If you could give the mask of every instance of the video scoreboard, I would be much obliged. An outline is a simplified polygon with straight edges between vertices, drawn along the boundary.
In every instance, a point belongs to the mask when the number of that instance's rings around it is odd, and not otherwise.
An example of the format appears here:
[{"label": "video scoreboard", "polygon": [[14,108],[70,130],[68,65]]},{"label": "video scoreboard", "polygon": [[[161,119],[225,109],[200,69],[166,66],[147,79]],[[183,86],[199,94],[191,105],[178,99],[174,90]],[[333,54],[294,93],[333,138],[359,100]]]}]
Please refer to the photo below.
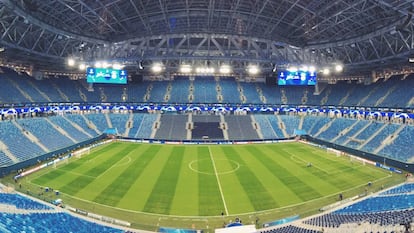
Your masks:
[{"label": "video scoreboard", "polygon": [[317,75],[315,71],[302,71],[300,70],[296,71],[292,71],[282,70],[284,71],[279,71],[278,74],[277,84],[281,86],[295,85],[298,86],[311,86],[316,85],[317,79]]},{"label": "video scoreboard", "polygon": [[125,70],[120,70],[108,68],[96,68],[88,67],[86,72],[87,78],[87,82],[90,83],[97,83],[118,84],[127,84],[127,78],[128,80],[127,71]]}]

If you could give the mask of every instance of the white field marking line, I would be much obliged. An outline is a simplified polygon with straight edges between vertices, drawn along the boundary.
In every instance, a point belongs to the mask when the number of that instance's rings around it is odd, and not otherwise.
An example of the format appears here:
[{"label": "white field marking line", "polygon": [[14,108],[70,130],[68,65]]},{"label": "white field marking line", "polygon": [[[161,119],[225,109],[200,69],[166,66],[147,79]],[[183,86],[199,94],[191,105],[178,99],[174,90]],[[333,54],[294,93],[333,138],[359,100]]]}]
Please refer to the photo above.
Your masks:
[{"label": "white field marking line", "polygon": [[[127,156],[123,158],[122,159],[115,163],[109,168],[95,178],[98,179],[101,177],[113,168],[118,166],[122,166],[128,164],[131,160],[132,159],[128,156]],[[129,158],[129,161],[125,163],[119,164],[117,163],[119,163],[125,159],[125,158]]]},{"label": "white field marking line", "polygon": [[65,171],[67,170],[56,168],[59,170],[61,170],[67,173],[68,173],[80,176],[87,177],[95,179],[98,177],[86,175],[81,173],[70,171]]},{"label": "white field marking line", "polygon": [[221,196],[225,210],[226,214],[227,217],[229,215],[228,212],[227,206],[225,200],[225,198],[224,198],[222,189],[220,181],[215,164],[212,153],[210,147],[209,145],[208,148],[209,152],[213,167],[217,181],[219,188]]},{"label": "white field marking line", "polygon": [[[292,158],[294,158],[298,160],[300,160],[304,162],[306,164],[309,162],[307,161],[306,161],[295,155],[286,150],[282,149],[282,150],[291,155],[291,158],[293,160]],[[320,168],[322,167],[316,166],[312,164],[312,167],[314,167],[328,174],[330,174],[332,173],[327,171],[327,170]]]},{"label": "white field marking line", "polygon": [[[198,160],[194,160],[190,162],[188,166],[190,167],[188,168],[194,172],[207,175],[216,175],[213,173],[203,172],[195,169],[191,166],[196,162],[198,162]],[[237,167],[232,170],[224,172],[216,173],[220,175],[230,174],[235,172],[240,168],[240,164],[238,162],[231,160],[227,160],[230,161],[237,165]]]}]

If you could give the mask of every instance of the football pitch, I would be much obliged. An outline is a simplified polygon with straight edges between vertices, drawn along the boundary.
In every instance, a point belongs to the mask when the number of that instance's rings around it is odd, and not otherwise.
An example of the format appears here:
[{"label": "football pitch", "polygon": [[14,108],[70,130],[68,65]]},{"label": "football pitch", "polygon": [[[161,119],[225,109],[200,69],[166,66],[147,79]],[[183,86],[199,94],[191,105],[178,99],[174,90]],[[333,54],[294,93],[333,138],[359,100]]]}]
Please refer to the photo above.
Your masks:
[{"label": "football pitch", "polygon": [[234,216],[257,213],[294,206],[305,203],[311,203],[330,196],[328,203],[337,200],[339,194],[363,187],[369,182],[376,184],[391,177],[390,173],[359,161],[353,161],[344,156],[338,156],[323,149],[297,142],[265,144],[223,145],[169,145],[114,142],[93,149],[79,158],[72,157],[69,162],[37,172],[26,178],[29,183],[42,187],[50,187],[61,192],[65,202],[65,197],[87,203],[92,203],[96,206],[103,206],[135,213],[147,213],[152,215],[183,217]]}]

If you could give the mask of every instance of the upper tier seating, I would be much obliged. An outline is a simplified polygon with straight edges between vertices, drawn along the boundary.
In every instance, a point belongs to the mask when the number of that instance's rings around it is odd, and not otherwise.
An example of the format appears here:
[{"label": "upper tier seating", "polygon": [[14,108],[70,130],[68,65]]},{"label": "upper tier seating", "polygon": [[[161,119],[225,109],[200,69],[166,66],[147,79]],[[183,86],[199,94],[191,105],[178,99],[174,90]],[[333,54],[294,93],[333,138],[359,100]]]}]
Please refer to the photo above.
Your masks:
[{"label": "upper tier seating", "polygon": [[[25,74],[19,74],[8,68],[2,67],[3,73],[0,74],[0,103],[54,102],[114,102],[197,103],[243,103],[259,104],[264,103],[268,104],[307,105],[350,106],[395,107],[414,107],[414,75],[405,76],[397,75],[387,79],[380,79],[374,83],[367,85],[360,83],[339,81],[335,84],[329,84],[321,88],[321,92],[314,96],[314,87],[302,86],[286,86],[268,85],[264,83],[249,83],[237,81],[232,77],[222,77],[216,81],[214,77],[196,77],[193,82],[187,76],[179,76],[171,81],[147,81],[140,82],[135,80],[125,85],[114,85],[94,84],[93,91],[88,91],[89,87],[85,80],[71,80],[66,76],[44,78],[44,80],[37,80]],[[242,93],[245,98],[240,98]]]},{"label": "upper tier seating", "polygon": [[155,81],[151,83],[151,90],[149,93],[149,95],[148,102],[157,103],[169,102],[165,98],[167,92],[168,82],[162,81]]},{"label": "upper tier seating", "polygon": [[194,88],[193,95],[194,93],[194,98],[193,103],[218,103],[217,96],[216,83],[214,79],[214,77],[197,77],[193,82]]},{"label": "upper tier seating", "polygon": [[190,101],[189,100],[189,95],[190,81],[188,77],[177,77],[170,83],[172,84],[172,88],[169,95],[169,102],[172,103],[183,103],[192,102]]},{"label": "upper tier seating", "polygon": [[222,103],[237,103],[241,102],[240,97],[240,93],[238,89],[237,84],[234,78],[221,77],[219,82],[220,88],[221,86]]},{"label": "upper tier seating", "polygon": [[260,96],[258,90],[258,86],[254,83],[239,82],[239,84],[241,87],[243,91],[243,95],[244,95],[246,99],[245,102],[248,103],[259,104],[263,103],[260,98]]}]

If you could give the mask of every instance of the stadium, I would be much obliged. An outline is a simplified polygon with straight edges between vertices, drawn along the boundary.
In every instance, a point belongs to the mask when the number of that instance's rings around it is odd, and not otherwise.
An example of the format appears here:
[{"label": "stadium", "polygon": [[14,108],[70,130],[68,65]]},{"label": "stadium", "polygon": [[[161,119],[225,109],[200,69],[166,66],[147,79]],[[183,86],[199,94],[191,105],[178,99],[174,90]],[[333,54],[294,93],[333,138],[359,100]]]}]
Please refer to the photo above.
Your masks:
[{"label": "stadium", "polygon": [[414,214],[414,113],[414,3],[407,0],[158,0],[0,0],[0,232],[101,232],[134,233],[144,232],[223,233],[341,233],[350,232],[373,233],[410,232]]}]

